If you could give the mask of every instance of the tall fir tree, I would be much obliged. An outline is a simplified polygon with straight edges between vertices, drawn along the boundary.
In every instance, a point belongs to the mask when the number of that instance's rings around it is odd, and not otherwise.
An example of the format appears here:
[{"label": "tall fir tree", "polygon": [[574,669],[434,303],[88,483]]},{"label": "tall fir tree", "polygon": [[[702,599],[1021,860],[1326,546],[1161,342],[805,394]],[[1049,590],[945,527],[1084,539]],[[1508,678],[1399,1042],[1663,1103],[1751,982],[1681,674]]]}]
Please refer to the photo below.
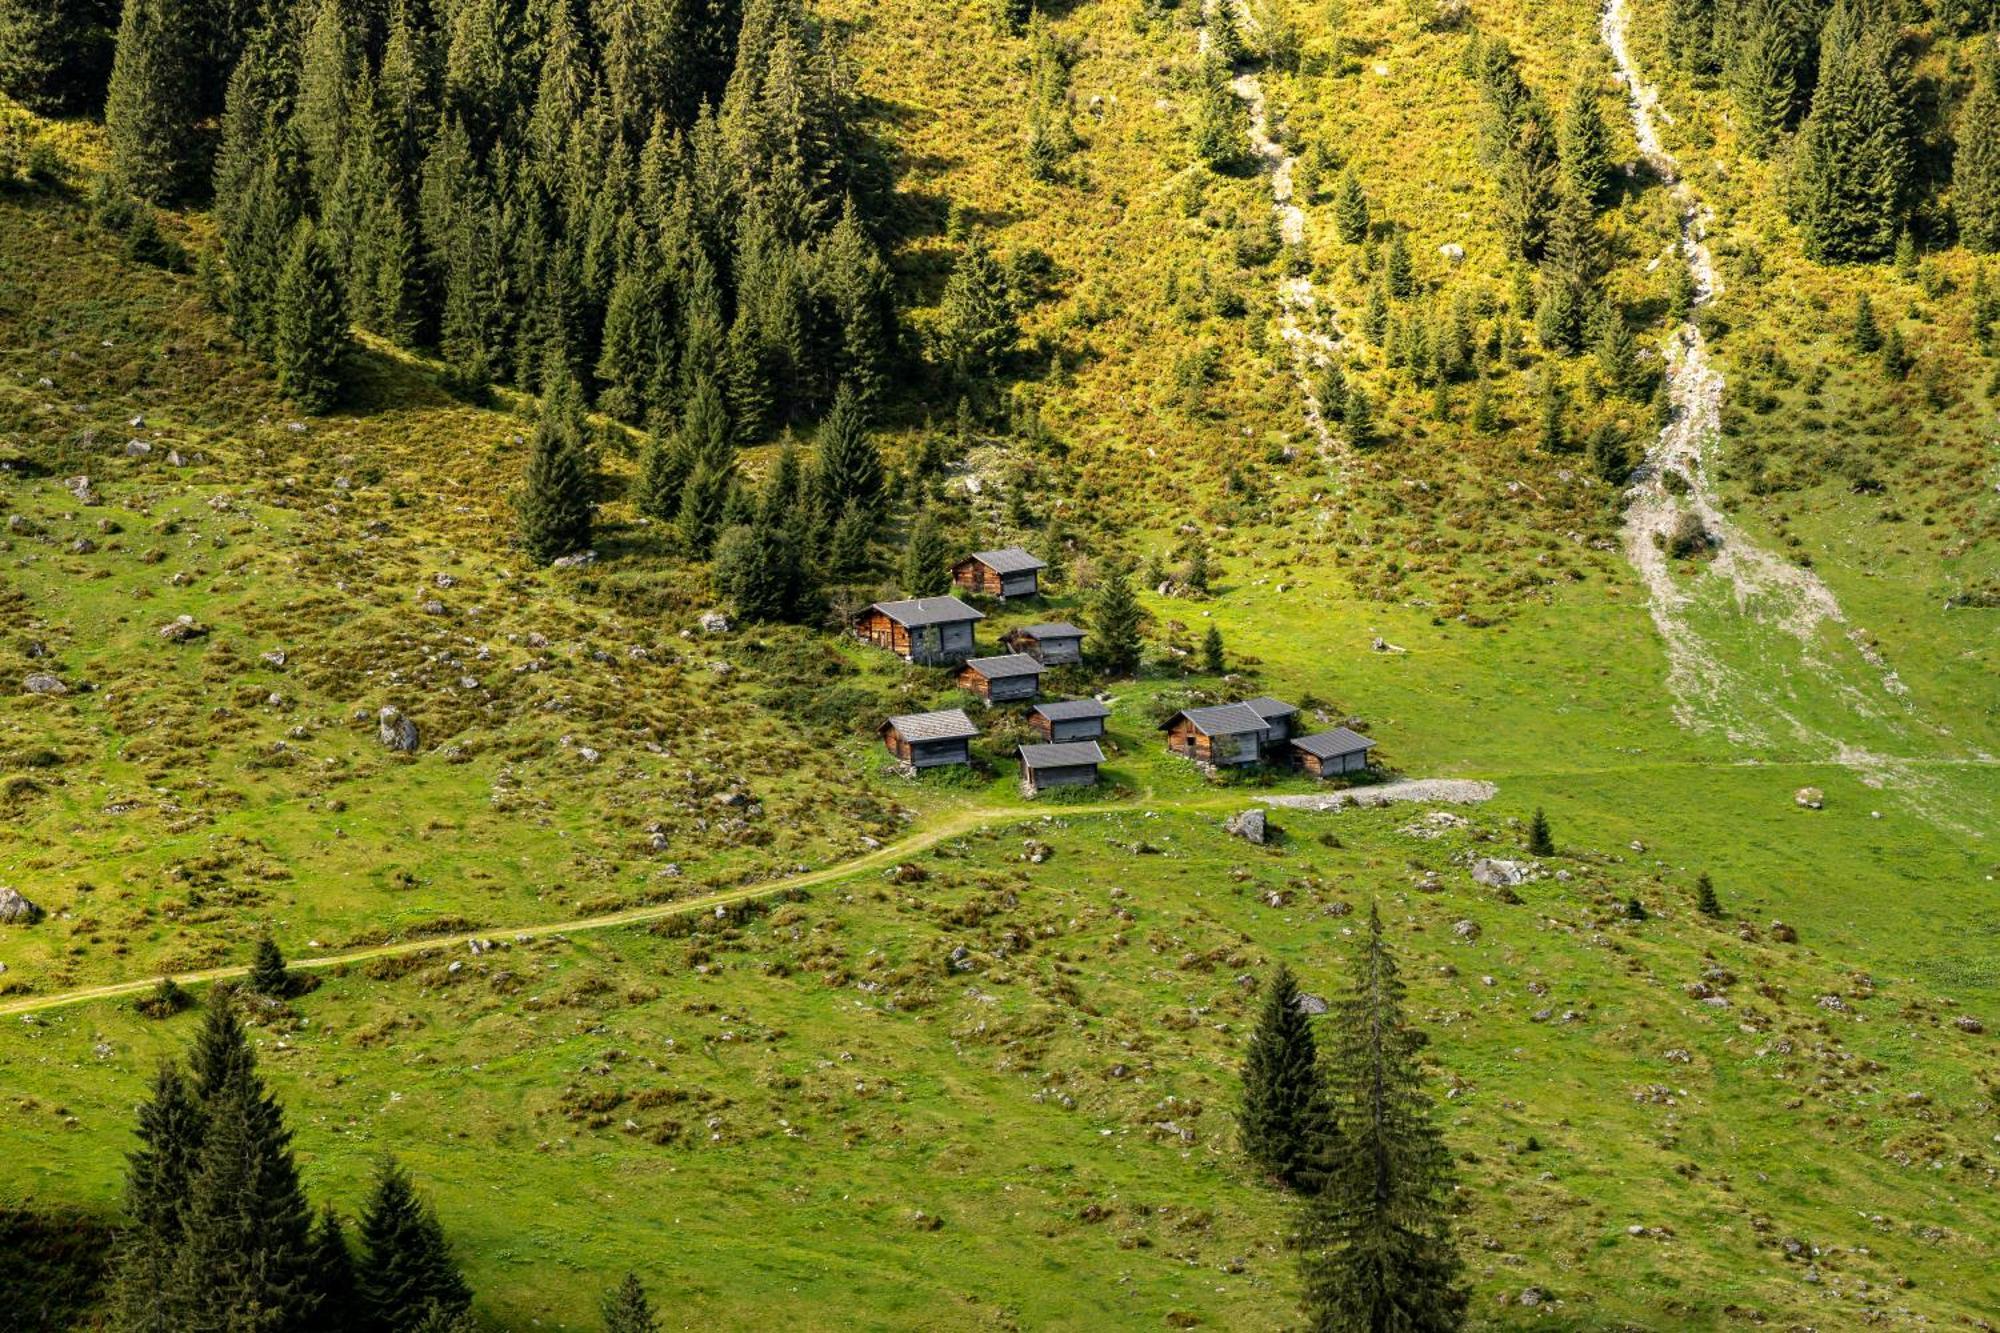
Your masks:
[{"label": "tall fir tree", "polygon": [[1134,593],[1129,568],[1121,562],[1106,569],[1091,601],[1089,623],[1095,637],[1095,652],[1108,672],[1121,675],[1136,674],[1141,662],[1144,613]]},{"label": "tall fir tree", "polygon": [[1956,117],[1952,186],[1952,208],[1962,237],[1968,249],[1984,255],[2000,251],[2000,53],[1990,39],[1980,44],[1973,89]]},{"label": "tall fir tree", "polygon": [[1297,1238],[1307,1327],[1318,1333],[1448,1333],[1461,1327],[1467,1299],[1447,1212],[1453,1177],[1450,1155],[1434,1123],[1418,1057],[1423,1035],[1410,1025],[1403,1010],[1404,988],[1383,934],[1379,908],[1371,905],[1368,929],[1353,960],[1351,983],[1333,1004],[1326,1027],[1335,1039],[1328,1062],[1329,1084],[1343,1144],[1322,1189],[1304,1199]]},{"label": "tall fir tree", "polygon": [[279,386],[304,412],[326,412],[338,399],[342,388],[341,365],[348,342],[347,316],[338,276],[313,223],[308,218],[296,225],[277,287],[273,355]]},{"label": "tall fir tree", "polygon": [[1612,181],[1612,168],[1610,135],[1599,104],[1598,91],[1594,80],[1583,78],[1574,83],[1560,123],[1558,161],[1564,189],[1595,207],[1603,203],[1609,193]]},{"label": "tall fir tree", "polygon": [[1893,72],[1895,35],[1884,20],[1874,19],[1854,0],[1840,0],[1822,31],[1819,76],[1811,111],[1801,129],[1792,169],[1792,214],[1800,227],[1806,255],[1821,263],[1874,262],[1891,255],[1902,230],[1911,165],[1907,104]]},{"label": "tall fir tree", "polygon": [[1334,216],[1336,234],[1345,244],[1359,244],[1368,237],[1370,217],[1368,200],[1357,174],[1350,168],[1343,171],[1335,191]]},{"label": "tall fir tree", "polygon": [[821,512],[830,516],[839,515],[852,503],[871,511],[880,501],[883,484],[883,469],[880,453],[872,438],[861,399],[852,386],[843,384],[820,427],[816,439],[814,487]]},{"label": "tall fir tree", "polygon": [[248,978],[248,987],[253,993],[272,999],[282,999],[289,995],[292,987],[292,979],[281,951],[269,932],[265,931],[259,937],[254,947],[253,960]]},{"label": "tall fir tree", "polygon": [[94,112],[102,104],[113,58],[119,6],[111,0],[0,0],[0,91],[42,115],[72,115]]},{"label": "tall fir tree", "polygon": [[1737,35],[1729,47],[1724,74],[1735,102],[1738,131],[1746,147],[1757,157],[1769,156],[1797,109],[1809,33],[1802,31],[1799,0],[1745,0],[1736,20]]},{"label": "tall fir tree", "polygon": [[1699,77],[1713,74],[1718,68],[1716,31],[1717,13],[1716,0],[1669,0],[1667,7],[1665,43],[1668,56],[1680,71]]},{"label": "tall fir tree", "polygon": [[1581,349],[1586,327],[1597,302],[1596,288],[1601,258],[1599,240],[1590,205],[1577,193],[1565,191],[1550,223],[1540,274],[1540,297],[1536,314],[1536,334],[1546,348],[1568,354]]},{"label": "tall fir tree", "polygon": [[123,187],[150,201],[169,203],[190,199],[201,190],[208,168],[199,127],[198,42],[201,31],[190,0],[125,0],[105,105],[105,121],[113,174]]},{"label": "tall fir tree", "polygon": [[382,1160],[356,1228],[361,1248],[355,1263],[355,1284],[360,1316],[353,1326],[365,1333],[405,1333],[435,1313],[452,1320],[469,1309],[473,1294],[461,1275],[434,1210],[418,1195],[408,1174],[393,1159]]},{"label": "tall fir tree", "polygon": [[1554,136],[1540,107],[1530,104],[1513,130],[1500,164],[1500,219],[1519,256],[1532,260],[1541,258],[1551,218],[1560,200],[1561,171]]},{"label": "tall fir tree", "polygon": [[628,1273],[618,1286],[605,1293],[600,1307],[605,1333],[658,1333],[659,1321],[653,1310],[645,1288],[635,1273]]},{"label": "tall fir tree", "polygon": [[1263,1171],[1297,1190],[1317,1191],[1335,1156],[1336,1123],[1323,1081],[1310,1015],[1301,1007],[1301,993],[1291,969],[1282,963],[1271,975],[1244,1063],[1242,1101],[1239,1122],[1244,1151]]},{"label": "tall fir tree", "polygon": [[1003,271],[982,242],[973,237],[963,246],[944,289],[938,332],[938,349],[944,363],[962,377],[979,378],[992,373],[1019,342],[1019,326]]},{"label": "tall fir tree", "polygon": [[358,1321],[359,1309],[353,1260],[346,1237],[346,1230],[338,1213],[329,1205],[318,1212],[311,1232],[309,1255],[309,1282],[316,1299],[315,1308],[305,1333],[344,1333]]},{"label": "tall fir tree", "polygon": [[905,547],[902,568],[903,591],[908,597],[938,596],[947,593],[951,586],[950,566],[952,551],[934,514],[926,510],[918,514],[911,527]]},{"label": "tall fir tree", "polygon": [[128,1224],[114,1253],[111,1315],[113,1327],[123,1333],[176,1333],[175,1314],[160,1303],[185,1240],[185,1212],[204,1137],[206,1118],[197,1090],[173,1063],[163,1061],[157,1070],[149,1099],[138,1109],[139,1148],[128,1155],[125,1205]]},{"label": "tall fir tree", "polygon": [[579,385],[559,363],[553,366],[531,445],[517,507],[521,543],[529,558],[539,564],[582,551],[591,545],[592,525],[585,419]]}]

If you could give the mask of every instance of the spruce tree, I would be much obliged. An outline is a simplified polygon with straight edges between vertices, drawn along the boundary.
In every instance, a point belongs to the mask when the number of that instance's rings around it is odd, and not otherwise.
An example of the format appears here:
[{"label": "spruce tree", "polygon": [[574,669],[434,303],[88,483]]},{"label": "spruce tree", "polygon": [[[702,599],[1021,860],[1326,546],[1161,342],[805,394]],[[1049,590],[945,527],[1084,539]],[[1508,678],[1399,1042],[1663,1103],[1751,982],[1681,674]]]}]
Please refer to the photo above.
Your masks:
[{"label": "spruce tree", "polygon": [[1223,639],[1218,627],[1210,625],[1204,636],[1202,646],[1202,664],[1204,673],[1221,676],[1226,670],[1226,664]]},{"label": "spruce tree", "polygon": [[979,378],[993,372],[1019,341],[1019,328],[1004,274],[983,244],[976,237],[967,241],[952,269],[942,296],[937,346],[943,362],[964,378]]},{"label": "spruce tree", "polygon": [[1416,286],[1414,270],[1405,235],[1401,227],[1397,227],[1392,235],[1385,264],[1385,278],[1390,295],[1397,299],[1407,299],[1414,294]]},{"label": "spruce tree", "polygon": [[110,0],[0,0],[0,91],[43,115],[73,115],[95,111],[102,102],[114,52],[115,28],[119,18],[118,5]]},{"label": "spruce tree", "polygon": [[353,1261],[339,1214],[329,1205],[319,1211],[311,1233],[309,1259],[310,1286],[316,1298],[314,1313],[307,1327],[308,1333],[342,1333],[356,1324],[360,1318]]},{"label": "spruce tree", "polygon": [[1244,1151],[1264,1172],[1303,1192],[1317,1191],[1334,1155],[1335,1122],[1323,1083],[1311,1017],[1301,1009],[1298,983],[1288,966],[1281,964],[1271,976],[1243,1067],[1243,1097],[1239,1120]]},{"label": "spruce tree", "polygon": [[1549,225],[1541,274],[1540,302],[1536,312],[1536,334],[1545,347],[1567,354],[1580,350],[1588,321],[1597,302],[1596,288],[1600,263],[1599,237],[1589,204],[1579,194],[1564,192]]},{"label": "spruce tree", "polygon": [[1342,172],[1336,191],[1334,205],[1334,218],[1336,234],[1343,243],[1358,244],[1367,238],[1369,230],[1369,207],[1366,195],[1354,171],[1350,168]]},{"label": "spruce tree", "polygon": [[1893,35],[1884,25],[1872,25],[1854,0],[1840,0],[1822,32],[1819,76],[1810,113],[1801,128],[1793,165],[1791,206],[1808,257],[1822,263],[1867,262],[1889,256],[1902,229],[1911,162],[1906,100],[1891,74]]},{"label": "spruce tree", "polygon": [[1346,399],[1346,407],[1342,420],[1349,445],[1354,448],[1366,448],[1375,441],[1374,410],[1366,392],[1358,386],[1350,386]]},{"label": "spruce tree", "polygon": [[909,598],[945,595],[950,589],[952,551],[935,516],[927,510],[919,514],[912,525],[905,548],[902,566],[903,593]]},{"label": "spruce tree", "polygon": [[1668,0],[1665,43],[1669,57],[1682,72],[1698,76],[1714,73],[1717,67],[1716,0]]},{"label": "spruce tree", "polygon": [[1739,133],[1746,147],[1757,157],[1768,156],[1795,113],[1800,90],[1798,83],[1806,53],[1806,35],[1801,33],[1792,0],[1747,0],[1736,20],[1738,35],[1730,47],[1725,73],[1735,103]]},{"label": "spruce tree", "polygon": [[1550,825],[1542,808],[1537,807],[1532,815],[1527,838],[1527,850],[1532,856],[1551,856],[1555,854]]},{"label": "spruce tree", "polygon": [[1612,178],[1611,146],[1609,132],[1601,112],[1595,82],[1580,78],[1573,86],[1561,120],[1558,150],[1559,166],[1564,189],[1594,207],[1602,203],[1608,194]]},{"label": "spruce tree", "polygon": [[1856,349],[1864,353],[1872,353],[1882,346],[1882,334],[1875,317],[1868,293],[1864,290],[1858,295],[1850,337]]},{"label": "spruce tree", "polygon": [[1960,110],[1956,122],[1952,204],[1960,234],[1969,250],[1985,255],[2000,250],[2000,56],[1990,39],[1981,44],[1974,87]]},{"label": "spruce tree", "polygon": [[869,432],[865,410],[853,386],[843,383],[817,433],[814,489],[823,514],[840,515],[851,502],[866,511],[873,509],[879,501],[884,480],[881,456]]},{"label": "spruce tree", "polygon": [[434,1313],[451,1319],[469,1309],[473,1294],[460,1274],[434,1210],[418,1196],[408,1175],[393,1159],[385,1158],[380,1164],[357,1227],[361,1249],[355,1264],[355,1284],[361,1316],[356,1325],[370,1333],[403,1333]]},{"label": "spruce tree", "polygon": [[185,1237],[184,1214],[203,1139],[207,1119],[196,1090],[173,1063],[164,1061],[158,1066],[149,1100],[140,1106],[137,1129],[140,1147],[128,1156],[125,1205],[128,1224],[114,1254],[111,1306],[114,1327],[124,1333],[177,1333],[174,1314],[160,1305]]},{"label": "spruce tree", "polygon": [[1326,365],[1317,372],[1313,384],[1313,395],[1323,422],[1330,424],[1343,420],[1347,403],[1347,384],[1340,362],[1330,357]]},{"label": "spruce tree", "polygon": [[1521,258],[1536,260],[1542,256],[1549,224],[1560,199],[1561,172],[1553,135],[1538,104],[1531,104],[1512,134],[1501,160],[1499,175],[1500,196],[1499,207],[1501,223]]},{"label": "spruce tree", "polygon": [[677,440],[663,443],[657,436],[649,436],[642,450],[639,470],[631,497],[635,508],[640,514],[661,522],[673,521],[678,512],[682,493],[692,462]]},{"label": "spruce tree", "polygon": [[531,560],[539,564],[586,549],[591,543],[592,524],[584,417],[580,387],[564,368],[553,368],[531,444],[523,484],[516,501],[520,542]]},{"label": "spruce tree", "polygon": [[1297,1239],[1307,1326],[1316,1333],[1447,1333],[1460,1327],[1467,1301],[1447,1210],[1454,1177],[1449,1153],[1434,1123],[1418,1054],[1424,1036],[1407,1022],[1397,965],[1384,940],[1379,909],[1371,904],[1368,932],[1356,951],[1351,984],[1333,1005],[1326,1029],[1335,1039],[1327,1065],[1332,1106],[1341,1128],[1341,1147],[1321,1189],[1303,1202]]},{"label": "spruce tree", "polygon": [[294,230],[277,287],[273,355],[279,386],[304,412],[315,413],[327,411],[338,398],[341,388],[340,366],[348,341],[347,317],[337,274],[312,221],[302,220]]},{"label": "spruce tree", "polygon": [[1116,675],[1136,674],[1141,661],[1143,612],[1133,591],[1129,568],[1120,561],[1107,568],[1093,597],[1089,615],[1089,625],[1094,634],[1095,652],[1107,672]]},{"label": "spruce tree", "polygon": [[834,575],[841,578],[852,578],[864,572],[868,563],[868,542],[871,526],[868,516],[856,502],[850,501],[835,522],[827,547],[827,566]]},{"label": "spruce tree", "polygon": [[605,1293],[601,1305],[605,1333],[658,1333],[659,1325],[643,1285],[635,1273],[628,1273],[617,1287]]},{"label": "spruce tree", "polygon": [[1720,918],[1724,913],[1711,878],[1705,871],[1698,875],[1696,884],[1697,909],[1702,915],[1712,918]]},{"label": "spruce tree", "polygon": [[114,176],[128,191],[153,202],[170,203],[188,199],[200,191],[207,169],[199,128],[197,44],[199,30],[194,9],[186,0],[124,0],[116,51],[105,102],[105,122]]},{"label": "spruce tree", "polygon": [[292,987],[292,979],[281,951],[267,930],[257,940],[248,979],[249,989],[256,994],[272,999],[283,999],[289,995]]}]

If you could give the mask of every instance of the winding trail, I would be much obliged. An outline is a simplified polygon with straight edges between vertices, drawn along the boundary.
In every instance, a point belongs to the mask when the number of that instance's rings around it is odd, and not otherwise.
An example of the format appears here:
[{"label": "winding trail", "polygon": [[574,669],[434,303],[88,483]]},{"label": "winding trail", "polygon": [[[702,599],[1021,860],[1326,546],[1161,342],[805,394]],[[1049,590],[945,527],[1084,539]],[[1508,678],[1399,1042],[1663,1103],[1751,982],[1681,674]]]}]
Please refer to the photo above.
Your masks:
[{"label": "winding trail", "polygon": [[[1706,237],[1712,217],[1662,142],[1659,126],[1673,122],[1636,66],[1627,43],[1628,0],[1605,0],[1599,30],[1626,91],[1632,127],[1643,160],[1668,188],[1679,222],[1674,261],[1686,265],[1694,288],[1693,310],[1669,335],[1664,355],[1671,416],[1633,478],[1624,515],[1623,546],[1648,595],[1650,614],[1665,646],[1675,717],[1690,730],[1719,732],[1736,745],[1800,746],[1859,772],[1877,786],[1892,781],[1930,818],[1954,828],[1941,787],[1909,761],[1875,754],[1802,717],[1788,664],[1795,654],[1808,684],[1831,694],[1845,712],[1902,739],[1917,731],[1929,739],[1947,734],[1917,716],[1905,686],[1860,629],[1851,625],[1831,590],[1816,573],[1761,547],[1724,513],[1712,484],[1709,466],[1721,440],[1720,415],[1726,381],[1712,363],[1694,311],[1722,293]],[[1713,559],[1700,579],[1684,578],[1665,548],[1690,514],[1713,543]],[[1701,604],[1710,573],[1726,581],[1733,617]],[[1719,639],[1722,632],[1736,639],[1734,659]]]}]

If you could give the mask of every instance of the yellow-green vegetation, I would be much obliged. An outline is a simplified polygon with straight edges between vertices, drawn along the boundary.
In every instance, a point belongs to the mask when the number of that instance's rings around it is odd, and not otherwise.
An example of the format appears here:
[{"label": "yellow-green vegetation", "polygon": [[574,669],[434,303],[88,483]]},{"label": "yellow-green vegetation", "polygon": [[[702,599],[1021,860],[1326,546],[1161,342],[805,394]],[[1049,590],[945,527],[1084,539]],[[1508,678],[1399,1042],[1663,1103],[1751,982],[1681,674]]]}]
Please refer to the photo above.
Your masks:
[{"label": "yellow-green vegetation", "polygon": [[[262,927],[324,984],[263,1015],[257,1038],[315,1196],[354,1207],[376,1154],[398,1153],[437,1203],[492,1327],[586,1327],[597,1293],[636,1269],[677,1327],[1273,1327],[1295,1316],[1290,1204],[1243,1161],[1233,1134],[1236,1070],[1262,976],[1283,959],[1319,994],[1338,986],[1356,912],[1379,900],[1433,1058],[1477,1328],[1703,1328],[1975,1321],[1993,1310],[1995,1082],[2000,548],[1979,259],[1949,248],[1897,267],[1814,265],[1782,208],[1780,171],[1735,142],[1727,94],[1670,68],[1656,0],[1631,12],[1631,56],[1663,101],[1662,141],[1701,208],[1720,288],[1693,311],[1724,388],[1706,474],[1741,541],[1667,559],[1668,601],[1632,571],[1620,491],[1670,413],[1657,371],[1678,318],[1681,204],[1647,167],[1619,174],[1594,226],[1638,355],[1622,390],[1594,351],[1560,358],[1536,342],[1533,275],[1510,242],[1474,54],[1500,40],[1551,112],[1593,95],[1621,164],[1639,152],[1592,6],[1250,3],[1238,27],[1277,58],[1231,71],[1244,155],[1219,169],[1196,150],[1205,99],[1200,6],[1112,0],[1056,7],[1015,33],[987,6],[825,0],[894,180],[888,253],[917,346],[941,331],[945,277],[971,237],[989,246],[1024,302],[1014,378],[889,400],[879,431],[898,501],[867,572],[835,590],[833,615],[892,592],[910,491],[929,490],[955,549],[1020,541],[1057,562],[1049,597],[979,627],[1088,616],[1106,562],[1135,561],[1151,621],[1137,678],[1057,672],[1051,691],[1115,698],[1102,790],[1028,802],[1009,757],[1032,733],[1008,710],[984,711],[973,773],[895,776],[872,732],[884,714],[966,703],[948,681],[814,627],[702,628],[715,590],[628,498],[643,439],[595,417],[596,563],[535,569],[511,543],[534,403],[452,398],[435,362],[362,336],[339,407],[304,417],[215,314],[197,258],[217,244],[204,213],[161,214],[188,263],[134,262],[86,203],[99,131],[7,114],[68,164],[69,179],[0,192],[0,879],[49,913],[0,929],[1,1201],[114,1217],[134,1101],[195,1023],[73,993],[246,964]],[[1312,791],[1299,776],[1207,777],[1160,754],[1155,724],[1175,707],[1259,693],[1300,703],[1313,727],[1359,719],[1391,775],[1494,781],[1489,805],[1271,811],[1282,836],[1256,848],[1219,827],[1258,798]],[[1367,439],[1306,411],[1330,355],[1373,407]],[[1477,356],[1437,377],[1398,350],[1462,322]],[[1861,295],[1909,354],[1900,374],[1854,344]],[[1961,43],[1925,43],[1916,68],[1944,88],[1970,78]],[[1370,234],[1344,241],[1336,217],[1348,172],[1368,197]],[[1818,586],[1738,577],[1757,552]],[[1554,857],[1521,850],[1535,808],[1554,826]],[[1201,669],[1207,629],[1222,635],[1227,677]],[[1301,232],[1272,208],[1280,163]],[[1723,915],[1696,911],[1705,872]]]}]

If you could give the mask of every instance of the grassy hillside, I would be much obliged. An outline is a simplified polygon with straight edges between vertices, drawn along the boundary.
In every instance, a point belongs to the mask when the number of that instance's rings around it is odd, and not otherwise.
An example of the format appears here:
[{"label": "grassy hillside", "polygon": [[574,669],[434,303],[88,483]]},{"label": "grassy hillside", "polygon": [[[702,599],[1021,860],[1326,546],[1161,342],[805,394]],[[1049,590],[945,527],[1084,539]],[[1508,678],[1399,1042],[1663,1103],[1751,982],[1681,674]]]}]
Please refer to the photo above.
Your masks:
[{"label": "grassy hillside", "polygon": [[[315,1193],[352,1206],[375,1153],[401,1154],[439,1204],[493,1327],[584,1327],[597,1290],[636,1267],[681,1327],[1276,1327],[1296,1305],[1284,1200],[1254,1180],[1233,1145],[1234,1073],[1258,975],[1278,958],[1331,988],[1355,910],[1380,900],[1431,1042],[1479,1328],[1699,1328],[1975,1321],[2000,1304],[1991,1266],[1996,948],[1995,474],[1985,364],[1970,335],[1973,259],[1952,250],[1913,273],[1809,265],[1777,206],[1773,174],[1736,150],[1718,90],[1688,85],[1656,58],[1661,5],[1637,9],[1633,51],[1673,117],[1667,142],[1709,209],[1722,290],[1699,316],[1725,387],[1715,483],[1748,542],[1820,577],[1841,612],[1792,634],[1782,605],[1741,602],[1720,558],[1673,563],[1709,672],[1688,690],[1622,548],[1619,488],[1536,444],[1543,377],[1563,379],[1573,440],[1608,423],[1642,451],[1658,406],[1594,392],[1589,357],[1554,364],[1529,343],[1436,396],[1361,334],[1381,245],[1346,246],[1331,229],[1332,177],[1351,165],[1382,223],[1404,228],[1420,288],[1396,313],[1466,304],[1482,336],[1519,315],[1463,46],[1503,36],[1545,99],[1591,78],[1621,157],[1636,151],[1590,5],[1481,5],[1447,31],[1376,4],[1316,5],[1251,6],[1246,30],[1299,29],[1299,68],[1257,71],[1274,140],[1306,168],[1301,245],[1272,244],[1272,180],[1252,162],[1217,173],[1194,153],[1200,12],[1109,0],[1054,11],[1079,147],[1039,180],[1025,153],[1034,42],[999,31],[986,7],[829,0],[898,182],[897,272],[919,340],[935,314],[952,213],[1034,289],[1017,379],[976,404],[904,401],[883,433],[893,463],[942,441],[966,546],[1068,533],[1052,598],[982,625],[1083,615],[1096,569],[1121,554],[1175,577],[1199,539],[1214,565],[1208,596],[1156,594],[1141,677],[1066,682],[1115,696],[1106,791],[1028,805],[996,714],[974,775],[909,782],[887,773],[871,728],[883,713],[965,702],[942,681],[816,630],[700,632],[710,588],[624,500],[637,442],[600,422],[601,558],[588,570],[531,570],[507,542],[529,403],[470,408],[438,389],[434,366],[370,341],[355,353],[355,399],[325,418],[298,417],[207,308],[196,276],[126,262],[80,196],[94,131],[38,125],[79,170],[74,186],[0,193],[0,877],[50,912],[38,926],[0,926],[0,1078],[9,1137],[0,1200],[113,1213],[134,1099],[192,1026],[68,992],[241,962],[264,925],[302,959],[442,936],[450,946],[341,964],[258,1034]],[[1277,813],[1286,836],[1262,850],[1223,835],[1221,817],[1302,779],[1206,780],[1158,753],[1154,717],[1179,701],[1267,691],[1368,726],[1392,772],[1495,781],[1490,805]],[[1636,173],[1607,214],[1608,279],[1663,345],[1676,210],[1656,179]],[[1380,409],[1370,448],[1311,428],[1282,301],[1303,276],[1324,335]],[[1473,881],[1473,856],[1520,857],[1521,820],[1545,806],[1562,851],[1509,893]],[[1860,290],[1907,333],[1917,365],[1894,379],[1843,341]],[[1235,680],[1200,676],[1187,656],[1211,623],[1223,631]],[[570,932],[561,923],[681,900],[692,912]],[[376,738],[385,705],[417,722],[420,750],[398,756]],[[1728,917],[1696,916],[1691,884],[1712,875]],[[168,226],[198,251],[209,227],[197,213]],[[184,614],[208,632],[180,643],[159,633]],[[754,906],[704,900],[766,884]],[[1473,428],[1482,382],[1500,420]],[[18,692],[44,671],[67,693]]]}]

